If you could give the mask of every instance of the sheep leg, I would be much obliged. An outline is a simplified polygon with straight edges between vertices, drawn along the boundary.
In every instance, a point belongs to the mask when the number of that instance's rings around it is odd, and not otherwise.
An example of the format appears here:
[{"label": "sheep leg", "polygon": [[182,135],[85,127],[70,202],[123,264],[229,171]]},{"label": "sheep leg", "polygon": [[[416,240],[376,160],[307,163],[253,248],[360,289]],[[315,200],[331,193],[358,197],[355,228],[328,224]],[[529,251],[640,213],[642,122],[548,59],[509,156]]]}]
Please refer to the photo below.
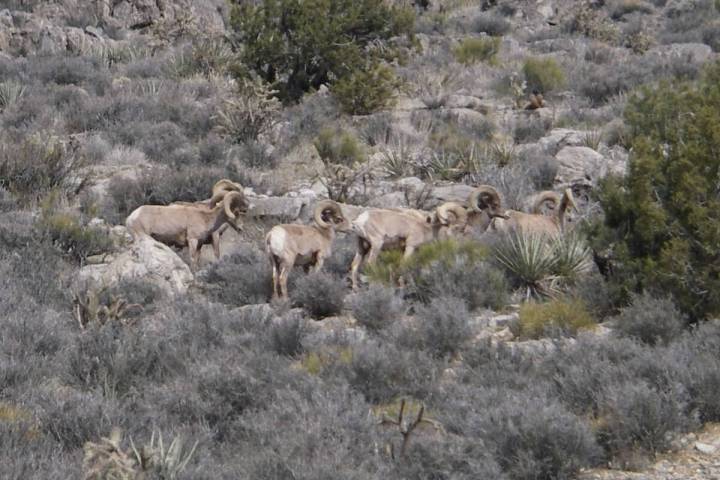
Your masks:
[{"label": "sheep leg", "polygon": [[278,264],[275,260],[271,254],[270,258],[272,269],[272,275],[273,289],[272,298],[274,299],[278,298],[279,274]]},{"label": "sheep leg", "polygon": [[288,298],[288,294],[287,283],[288,278],[292,265],[282,264],[280,271],[279,281],[280,279],[280,292],[281,298],[286,299]]},{"label": "sheep leg", "polygon": [[217,231],[213,232],[212,237],[211,236],[213,249],[216,260],[220,260],[220,230]]},{"label": "sheep leg", "polygon": [[188,247],[190,255],[191,261],[191,271],[194,273],[197,269],[199,261],[200,251],[200,247],[198,239],[188,239]]},{"label": "sheep leg", "polygon": [[316,260],[314,264],[313,272],[319,272],[321,269],[324,263],[324,258],[323,256],[318,254],[316,257]]},{"label": "sheep leg", "polygon": [[352,289],[357,291],[358,285],[358,280],[357,278],[359,270],[367,256],[369,249],[368,249],[366,241],[358,237],[358,243],[356,253],[353,259],[351,266],[351,271],[350,273],[351,277]]}]

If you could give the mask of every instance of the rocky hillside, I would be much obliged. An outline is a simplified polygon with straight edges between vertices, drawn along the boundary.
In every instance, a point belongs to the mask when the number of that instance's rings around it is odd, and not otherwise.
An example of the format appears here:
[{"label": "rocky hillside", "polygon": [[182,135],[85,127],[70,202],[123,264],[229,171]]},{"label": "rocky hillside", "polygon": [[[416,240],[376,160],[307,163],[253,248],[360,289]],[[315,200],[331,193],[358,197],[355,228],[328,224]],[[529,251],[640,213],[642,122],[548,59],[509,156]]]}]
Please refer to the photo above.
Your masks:
[{"label": "rocky hillside", "polygon": [[[621,469],[642,470],[659,458],[686,458],[697,444],[714,448],[696,459],[700,469],[715,456],[712,427],[692,438],[702,425],[719,421],[718,386],[720,329],[714,322],[714,236],[714,190],[700,192],[698,174],[712,185],[717,166],[715,66],[720,48],[720,3],[710,0],[537,0],[323,1],[128,0],[0,0],[0,313],[0,469],[1,478],[304,478],[487,478],[500,479],[627,478]],[[499,190],[503,208],[529,212],[542,190],[571,191],[578,208],[568,218],[570,234],[555,242],[475,231],[462,239],[429,243],[408,260],[390,251],[363,272],[360,291],[351,291],[346,277],[358,242],[352,234],[339,234],[321,272],[307,275],[299,267],[290,274],[290,301],[271,302],[271,271],[262,239],[278,223],[310,223],[318,199],[336,199],[349,221],[373,206],[431,210],[449,200],[463,203],[481,183]],[[221,177],[241,183],[250,205],[240,233],[229,228],[222,236],[220,260],[205,246],[198,271],[190,271],[188,252],[155,242],[132,242],[124,221],[136,207],[205,200]],[[678,194],[669,178],[675,178],[694,195]],[[694,198],[699,209],[675,202],[679,196]],[[651,467],[663,479],[667,462]]]}]

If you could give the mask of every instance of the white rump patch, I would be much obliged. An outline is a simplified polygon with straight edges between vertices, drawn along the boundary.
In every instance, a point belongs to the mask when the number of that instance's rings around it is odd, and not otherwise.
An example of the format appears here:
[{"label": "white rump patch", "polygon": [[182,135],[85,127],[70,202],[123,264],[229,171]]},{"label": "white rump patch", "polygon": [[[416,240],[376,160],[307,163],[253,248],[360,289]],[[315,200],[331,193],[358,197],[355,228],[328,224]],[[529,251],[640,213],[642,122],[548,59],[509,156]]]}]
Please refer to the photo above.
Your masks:
[{"label": "white rump patch", "polygon": [[285,230],[281,228],[273,228],[270,233],[270,237],[269,242],[271,251],[277,255],[284,249],[287,236],[287,234]]}]

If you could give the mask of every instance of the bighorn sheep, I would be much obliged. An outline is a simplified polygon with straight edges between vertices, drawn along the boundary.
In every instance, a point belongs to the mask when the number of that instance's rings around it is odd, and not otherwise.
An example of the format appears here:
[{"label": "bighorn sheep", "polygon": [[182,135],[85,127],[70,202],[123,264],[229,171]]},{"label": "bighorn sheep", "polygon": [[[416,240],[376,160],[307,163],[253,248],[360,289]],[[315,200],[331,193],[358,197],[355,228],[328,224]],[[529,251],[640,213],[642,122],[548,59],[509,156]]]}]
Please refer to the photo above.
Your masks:
[{"label": "bighorn sheep", "polygon": [[287,281],[289,273],[294,265],[303,265],[307,272],[312,265],[315,272],[320,270],[326,257],[330,255],[336,229],[340,231],[348,230],[348,222],[343,214],[339,204],[331,200],[323,200],[316,204],[314,212],[314,225],[283,224],[274,226],[265,237],[266,249],[272,266],[273,286],[273,298],[287,298]]},{"label": "bighorn sheep", "polygon": [[[194,202],[173,202],[169,205],[199,206],[211,209],[228,193],[234,191],[243,193],[243,186],[228,179],[221,179],[214,184],[211,193],[211,198],[205,200]],[[223,232],[228,228],[228,224],[223,224],[220,228],[212,233],[211,241],[215,258],[220,260],[220,238]]]},{"label": "bighorn sheep", "polygon": [[[478,191],[482,189],[482,193],[478,193],[474,198],[475,202],[472,206],[487,213],[493,219],[489,227],[496,231],[522,230],[522,231],[555,235],[562,233],[565,227],[565,218],[568,208],[576,208],[571,190],[566,189],[560,200],[558,211],[555,216],[548,216],[536,214],[530,214],[513,210],[502,211],[500,197],[496,189],[489,186],[481,186]],[[549,199],[548,195],[538,197],[536,207]]]},{"label": "bighorn sheep", "polygon": [[466,224],[466,211],[461,205],[449,202],[440,206],[432,213],[406,209],[371,209],[360,214],[352,223],[352,229],[357,234],[358,242],[356,253],[351,265],[351,280],[353,289],[358,289],[358,271],[363,263],[373,263],[382,250],[397,247],[403,248],[404,258],[408,258],[416,248],[441,236],[443,232],[449,235],[453,235],[455,224]]},{"label": "bighorn sheep", "polygon": [[218,231],[224,224],[228,224],[236,230],[240,230],[240,216],[246,212],[248,207],[247,201],[242,192],[225,193],[221,201],[212,207],[193,205],[173,205],[163,206],[147,205],[139,207],[130,214],[126,221],[126,226],[136,242],[144,237],[150,237],[165,244],[182,248],[187,246],[190,253],[192,271],[196,270],[199,258],[201,246],[212,241],[214,233]]}]

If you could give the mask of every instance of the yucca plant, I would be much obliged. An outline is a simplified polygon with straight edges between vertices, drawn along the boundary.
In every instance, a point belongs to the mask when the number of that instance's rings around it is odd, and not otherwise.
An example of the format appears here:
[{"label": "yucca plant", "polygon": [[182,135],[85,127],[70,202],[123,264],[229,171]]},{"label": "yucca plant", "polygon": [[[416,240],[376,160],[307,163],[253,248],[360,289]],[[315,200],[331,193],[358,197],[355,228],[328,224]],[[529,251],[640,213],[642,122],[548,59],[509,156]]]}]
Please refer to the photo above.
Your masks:
[{"label": "yucca plant", "polygon": [[586,133],[583,139],[583,145],[597,151],[599,149],[602,138],[602,130],[594,130]]},{"label": "yucca plant", "polygon": [[397,140],[399,141],[394,142],[393,148],[384,148],[381,153],[382,155],[383,169],[391,178],[400,178],[412,173],[412,169],[413,161],[410,149],[403,141]]},{"label": "yucca plant", "polygon": [[572,280],[584,273],[588,273],[592,268],[592,261],[591,250],[585,238],[577,232],[570,232],[555,239],[552,246],[555,263],[555,270],[558,275],[568,279]]},{"label": "yucca plant", "polygon": [[557,290],[556,286],[558,279],[556,273],[557,261],[549,237],[541,234],[516,232],[512,232],[500,240],[494,249],[494,257],[499,264],[506,269],[510,276],[526,290],[526,298],[533,297],[550,296]]},{"label": "yucca plant", "polygon": [[25,92],[26,87],[16,82],[9,81],[7,82],[0,83],[0,111],[4,110],[10,106],[16,103],[21,99]]}]

